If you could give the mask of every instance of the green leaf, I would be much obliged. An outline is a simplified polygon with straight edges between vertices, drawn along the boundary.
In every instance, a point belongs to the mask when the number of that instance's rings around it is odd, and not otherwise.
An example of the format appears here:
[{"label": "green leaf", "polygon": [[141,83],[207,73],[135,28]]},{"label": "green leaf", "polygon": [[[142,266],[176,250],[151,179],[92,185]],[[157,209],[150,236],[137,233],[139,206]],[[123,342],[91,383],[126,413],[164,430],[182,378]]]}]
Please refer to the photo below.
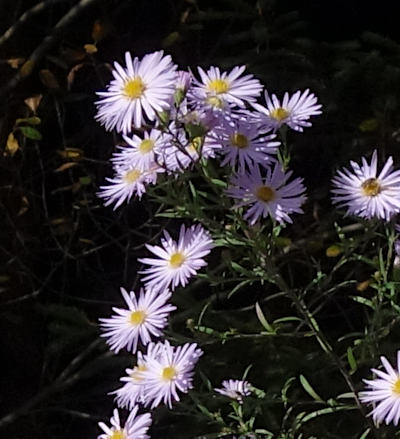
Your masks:
[{"label": "green leaf", "polygon": [[322,398],[316,393],[307,380],[303,375],[300,375],[300,381],[305,391],[315,400],[321,402],[323,402]]},{"label": "green leaf", "polygon": [[262,311],[260,306],[259,306],[258,302],[256,302],[255,307],[256,313],[259,320],[263,327],[270,333],[276,333],[276,332],[272,325],[269,324]]},{"label": "green leaf", "polygon": [[19,125],[18,130],[20,130],[25,137],[34,140],[41,140],[42,138],[42,136],[40,132],[36,129],[32,127],[28,126],[20,126]]},{"label": "green leaf", "polygon": [[41,119],[39,117],[33,116],[35,117],[21,118],[16,119],[16,120],[15,124],[18,125],[21,123],[25,123],[31,125],[38,125],[41,123]]},{"label": "green leaf", "polygon": [[357,369],[357,365],[353,352],[352,348],[349,346],[347,350],[347,356],[348,362],[350,366],[351,370],[350,369],[350,374],[353,374]]}]

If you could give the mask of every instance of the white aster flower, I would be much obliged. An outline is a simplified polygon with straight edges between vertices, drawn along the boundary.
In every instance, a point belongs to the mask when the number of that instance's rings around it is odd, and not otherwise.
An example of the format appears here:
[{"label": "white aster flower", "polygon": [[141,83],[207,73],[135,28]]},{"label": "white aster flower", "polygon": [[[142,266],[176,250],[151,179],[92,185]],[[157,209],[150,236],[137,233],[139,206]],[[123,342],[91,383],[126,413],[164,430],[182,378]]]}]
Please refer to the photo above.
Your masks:
[{"label": "white aster flower", "polygon": [[144,346],[152,341],[152,337],[160,337],[162,334],[162,329],[166,326],[168,317],[170,312],[174,311],[176,307],[167,303],[172,294],[167,290],[161,292],[149,290],[145,292],[141,290],[138,298],[132,290],[129,294],[124,288],[121,288],[121,293],[125,301],[128,308],[121,308],[113,307],[114,315],[110,318],[100,318],[102,332],[101,336],[107,338],[106,342],[110,345],[110,349],[117,353],[122,349],[126,347],[128,351],[135,353],[139,339]]},{"label": "white aster flower", "polygon": [[277,136],[274,134],[266,136],[261,134],[265,131],[259,122],[245,118],[232,118],[215,131],[215,137],[222,145],[221,153],[225,156],[221,163],[221,166],[228,164],[233,168],[237,169],[241,172],[245,171],[246,167],[251,167],[258,163],[263,166],[270,165],[272,155],[276,154],[277,148],[280,144],[280,142],[272,140]]},{"label": "white aster flower", "polygon": [[170,345],[168,341],[163,343],[159,342],[158,347],[157,356],[153,356],[145,361],[147,370],[143,372],[144,382],[144,397],[145,405],[155,408],[162,402],[170,408],[172,408],[172,401],[180,401],[178,391],[185,393],[192,388],[193,370],[199,358],[204,353],[197,346],[197,344],[187,344],[175,347]]},{"label": "white aster flower", "polygon": [[128,146],[118,146],[119,152],[113,154],[111,161],[114,165],[123,167],[124,168],[136,168],[142,171],[147,171],[155,168],[157,164],[156,157],[156,153],[163,145],[165,141],[165,135],[159,130],[153,128],[150,132],[145,131],[142,138],[136,135],[129,137],[124,135],[123,137]]},{"label": "white aster flower", "polygon": [[263,87],[260,82],[251,75],[240,76],[245,70],[245,66],[235,66],[230,73],[224,72],[221,73],[219,67],[212,67],[206,72],[199,66],[198,70],[201,80],[194,79],[194,83],[190,97],[191,101],[201,106],[208,105],[215,108],[225,109],[229,106],[245,107],[245,102],[254,102],[261,92]]},{"label": "white aster flower", "polygon": [[113,178],[105,178],[110,184],[106,186],[100,186],[100,191],[96,194],[101,198],[106,199],[105,206],[115,203],[114,210],[116,209],[125,201],[129,202],[133,195],[136,194],[139,200],[146,191],[146,184],[153,184],[156,182],[158,173],[163,172],[163,169],[157,165],[153,168],[145,171],[133,166],[129,167],[121,166],[114,166],[115,174]]},{"label": "white aster flower", "polygon": [[308,127],[312,125],[308,120],[311,116],[318,115],[322,113],[320,104],[317,104],[317,97],[307,89],[304,92],[298,91],[291,96],[290,98],[288,92],[285,92],[282,104],[274,93],[270,97],[267,91],[265,93],[266,107],[263,106],[257,103],[252,103],[253,107],[261,113],[261,118],[275,130],[279,129],[284,124],[297,131],[303,131],[303,127]]},{"label": "white aster flower", "polygon": [[249,396],[251,393],[250,387],[251,387],[250,383],[246,381],[229,379],[222,382],[222,388],[215,388],[214,390],[219,393],[232,399],[234,399],[242,403],[244,396]]},{"label": "white aster flower", "polygon": [[112,418],[110,419],[111,427],[102,422],[99,422],[99,427],[103,430],[104,434],[99,435],[97,439],[149,439],[150,437],[147,432],[152,422],[151,415],[147,413],[137,416],[138,406],[135,406],[129,415],[123,427],[121,425],[119,414],[117,409],[114,409]]},{"label": "white aster flower", "polygon": [[194,225],[187,229],[182,224],[178,241],[174,241],[168,232],[164,230],[164,236],[161,240],[161,246],[154,246],[146,244],[148,250],[158,257],[157,259],[151,258],[138,259],[140,263],[152,266],[138,273],[146,275],[141,279],[145,283],[146,287],[158,291],[170,288],[173,290],[180,285],[185,286],[190,278],[197,273],[199,269],[207,265],[203,258],[210,253],[213,245],[209,232],[205,231],[201,225]]},{"label": "white aster flower", "polygon": [[286,182],[290,177],[292,173],[291,171],[285,173],[278,163],[273,169],[269,168],[265,169],[265,178],[261,174],[258,166],[253,167],[249,172],[234,175],[231,180],[231,186],[227,191],[228,195],[241,201],[235,207],[251,205],[244,217],[251,225],[255,224],[258,219],[269,216],[280,223],[288,222],[293,223],[289,215],[293,213],[304,213],[300,206],[306,201],[305,188],[302,182],[302,178],[297,178],[289,183]]},{"label": "white aster flower", "polygon": [[136,56],[133,61],[129,52],[125,54],[126,67],[124,68],[116,62],[114,63],[113,78],[105,92],[96,92],[102,98],[95,103],[98,108],[96,119],[109,131],[114,129],[127,135],[132,129],[132,125],[139,129],[146,120],[153,121],[157,119],[157,113],[169,108],[175,91],[176,69],[170,56],[164,56],[163,51],[158,51],[144,56],[140,62]]},{"label": "white aster flower", "polygon": [[395,371],[387,359],[382,356],[381,360],[386,372],[372,368],[372,372],[378,376],[378,378],[371,380],[362,380],[368,385],[369,389],[360,393],[360,400],[364,403],[372,404],[374,408],[371,413],[375,422],[380,423],[384,421],[387,425],[392,422],[397,426],[400,418],[400,351],[397,352],[397,367]]},{"label": "white aster flower", "polygon": [[391,156],[387,161],[377,177],[377,152],[375,149],[370,166],[364,156],[362,159],[362,166],[354,162],[350,162],[353,169],[352,171],[345,169],[338,171],[336,176],[332,179],[333,187],[332,191],[334,195],[332,200],[341,207],[345,206],[347,209],[347,214],[350,214],[369,219],[374,218],[378,218],[389,221],[393,215],[400,212],[400,170],[393,171],[393,160]]}]

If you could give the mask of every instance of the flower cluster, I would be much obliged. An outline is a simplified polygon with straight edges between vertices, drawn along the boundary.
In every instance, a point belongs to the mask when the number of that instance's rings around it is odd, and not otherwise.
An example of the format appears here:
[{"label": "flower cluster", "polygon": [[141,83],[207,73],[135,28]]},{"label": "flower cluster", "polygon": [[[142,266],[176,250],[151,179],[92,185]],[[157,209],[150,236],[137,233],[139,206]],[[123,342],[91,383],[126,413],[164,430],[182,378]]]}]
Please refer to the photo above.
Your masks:
[{"label": "flower cluster", "polygon": [[[288,182],[291,175],[276,158],[280,143],[275,132],[284,124],[298,132],[311,125],[309,118],[321,113],[317,98],[308,90],[295,92],[291,97],[286,92],[281,103],[275,94],[271,97],[265,92],[265,105],[257,102],[263,90],[262,83],[252,75],[245,73],[245,66],[234,67],[230,72],[223,72],[217,67],[211,67],[207,70],[197,67],[198,77],[190,72],[181,71],[173,64],[170,56],[160,51],[145,56],[140,60],[126,53],[124,67],[118,63],[114,64],[113,79],[104,92],[97,92],[101,99],[96,102],[98,110],[96,119],[109,130],[113,129],[122,134],[125,144],[119,145],[111,160],[115,175],[107,180],[109,184],[100,187],[99,196],[116,208],[136,195],[140,200],[148,185],[156,183],[160,175],[176,175],[200,161],[212,158],[220,159],[220,166],[229,166],[233,174],[226,194],[241,201],[235,207],[248,206],[246,217],[252,225],[266,215],[281,223],[292,222],[290,215],[294,213],[302,213],[301,205],[305,202],[305,188],[300,177]],[[155,281],[156,277],[149,274],[148,278]]]}]

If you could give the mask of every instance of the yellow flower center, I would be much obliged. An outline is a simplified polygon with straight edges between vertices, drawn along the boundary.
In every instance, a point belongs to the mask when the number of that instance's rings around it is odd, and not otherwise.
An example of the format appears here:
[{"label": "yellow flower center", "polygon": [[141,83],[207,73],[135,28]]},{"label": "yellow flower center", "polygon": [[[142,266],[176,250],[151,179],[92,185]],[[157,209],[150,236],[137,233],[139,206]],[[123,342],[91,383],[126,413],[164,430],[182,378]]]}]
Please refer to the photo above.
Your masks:
[{"label": "yellow flower center", "polygon": [[219,94],[226,93],[230,88],[230,86],[227,80],[223,79],[217,79],[210,81],[208,84],[208,90],[217,94]]},{"label": "yellow flower center", "polygon": [[110,439],[125,439],[126,437],[126,436],[123,430],[115,430],[109,438]]},{"label": "yellow flower center", "polygon": [[249,142],[247,136],[243,135],[245,134],[238,133],[236,133],[231,136],[230,135],[230,139],[231,145],[241,149],[246,148],[249,146]]},{"label": "yellow flower center", "polygon": [[397,395],[395,396],[400,396],[400,378],[399,376],[395,382],[392,387],[392,392]]},{"label": "yellow flower center", "polygon": [[200,149],[202,142],[202,138],[200,137],[195,137],[186,148],[187,151],[192,154],[197,153]]},{"label": "yellow flower center", "polygon": [[143,379],[143,375],[142,377],[141,372],[145,372],[147,369],[147,368],[144,363],[140,365],[135,367],[130,375],[131,378],[136,381],[142,381]]},{"label": "yellow flower center", "polygon": [[141,175],[142,174],[140,170],[136,169],[131,170],[127,171],[123,178],[124,181],[129,184],[134,183]]},{"label": "yellow flower center", "polygon": [[143,323],[147,316],[145,312],[140,310],[135,311],[131,312],[130,317],[130,322],[133,326],[137,326]]},{"label": "yellow flower center", "polygon": [[265,202],[269,202],[275,199],[275,190],[268,186],[260,186],[256,191],[256,197],[260,200]]},{"label": "yellow flower center", "polygon": [[166,381],[170,381],[174,379],[177,373],[176,369],[172,366],[168,366],[164,368],[163,367],[162,375],[162,379]]},{"label": "yellow flower center", "polygon": [[221,99],[216,96],[209,96],[208,98],[207,96],[206,102],[210,105],[216,108],[223,108],[223,104],[224,104],[222,99]]},{"label": "yellow flower center", "polygon": [[123,88],[123,94],[130,99],[136,99],[140,98],[143,94],[146,88],[146,86],[140,77],[136,77],[136,78],[128,80],[125,84]]},{"label": "yellow flower center", "polygon": [[290,113],[285,109],[281,107],[280,107],[276,109],[275,109],[270,112],[270,117],[271,117],[280,122],[288,117]]},{"label": "yellow flower center", "polygon": [[361,187],[365,196],[374,197],[378,195],[381,191],[381,186],[378,179],[374,178],[369,178],[362,183]]},{"label": "yellow flower center", "polygon": [[178,252],[176,252],[170,256],[169,265],[173,268],[178,268],[184,263],[186,258],[185,257],[182,253]]},{"label": "yellow flower center", "polygon": [[138,148],[140,153],[145,154],[149,153],[153,149],[154,145],[154,141],[151,139],[146,139],[142,140]]}]

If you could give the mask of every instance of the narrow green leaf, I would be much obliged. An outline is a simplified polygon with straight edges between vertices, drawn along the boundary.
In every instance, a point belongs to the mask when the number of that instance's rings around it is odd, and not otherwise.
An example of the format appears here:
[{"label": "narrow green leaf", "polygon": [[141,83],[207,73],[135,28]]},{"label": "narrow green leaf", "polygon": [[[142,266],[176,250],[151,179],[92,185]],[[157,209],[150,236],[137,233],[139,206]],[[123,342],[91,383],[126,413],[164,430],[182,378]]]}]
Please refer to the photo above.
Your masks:
[{"label": "narrow green leaf", "polygon": [[262,311],[260,306],[259,306],[258,302],[256,302],[255,307],[256,313],[259,320],[262,325],[267,331],[268,332],[272,333],[276,333],[275,329],[269,324]]},{"label": "narrow green leaf", "polygon": [[41,140],[42,138],[42,136],[40,132],[36,129],[32,127],[28,126],[20,126],[19,125],[18,130],[20,130],[25,137],[34,140]]},{"label": "narrow green leaf", "polygon": [[305,391],[315,400],[321,402],[323,402],[322,398],[316,393],[307,380],[303,375],[300,375],[300,381]]},{"label": "narrow green leaf", "polygon": [[347,350],[347,356],[348,362],[350,366],[351,370],[350,369],[350,374],[353,374],[357,369],[358,368],[357,365],[353,352],[352,348],[349,346]]}]

